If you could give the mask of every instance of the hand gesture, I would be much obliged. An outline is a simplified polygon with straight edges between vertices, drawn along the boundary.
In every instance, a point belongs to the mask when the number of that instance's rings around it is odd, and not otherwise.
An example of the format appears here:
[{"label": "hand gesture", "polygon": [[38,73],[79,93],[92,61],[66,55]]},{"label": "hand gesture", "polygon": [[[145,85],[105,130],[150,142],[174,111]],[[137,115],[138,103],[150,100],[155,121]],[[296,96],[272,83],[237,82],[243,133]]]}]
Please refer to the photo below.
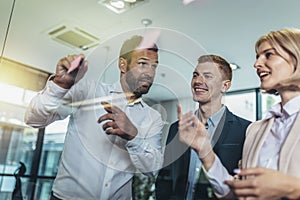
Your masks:
[{"label": "hand gesture", "polygon": [[[296,178],[271,169],[261,168],[257,167],[257,168],[242,169],[238,175],[241,177],[246,176],[250,176],[246,179],[229,181],[224,181],[232,190],[238,199],[245,199],[249,200],[256,199],[254,200],[272,199],[277,200],[275,199],[280,199],[284,197],[291,199],[297,199],[300,197],[294,196],[290,196],[292,191],[300,190],[299,185],[300,180]],[[298,185],[298,189],[292,188]]]},{"label": "hand gesture", "polygon": [[53,81],[61,87],[68,89],[70,88],[83,77],[87,70],[88,66],[87,61],[84,61],[85,56],[82,54],[78,55],[70,55],[61,59],[58,63],[56,67],[56,73],[53,79]]},{"label": "hand gesture", "polygon": [[207,169],[211,166],[214,160],[214,153],[212,150],[212,148],[209,134],[208,133],[205,128],[205,125],[199,121],[199,119],[191,112],[182,115],[181,107],[182,106],[178,105],[178,109],[179,131],[179,138],[180,140],[188,145],[196,151],[204,166]]},{"label": "hand gesture", "polygon": [[109,135],[117,135],[127,140],[132,140],[137,135],[138,131],[137,129],[132,123],[124,112],[119,108],[118,107],[108,103],[109,102],[101,102],[101,103],[104,107],[104,108],[107,112],[108,113],[103,115],[98,119],[98,123],[108,120],[110,120],[103,124],[103,130]]}]

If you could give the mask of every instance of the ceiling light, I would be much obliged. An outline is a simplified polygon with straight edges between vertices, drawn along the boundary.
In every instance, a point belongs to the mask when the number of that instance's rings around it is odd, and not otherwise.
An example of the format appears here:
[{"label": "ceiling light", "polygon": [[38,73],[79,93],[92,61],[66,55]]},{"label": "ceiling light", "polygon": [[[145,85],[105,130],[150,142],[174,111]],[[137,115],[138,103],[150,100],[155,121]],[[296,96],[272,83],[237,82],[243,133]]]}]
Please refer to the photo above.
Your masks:
[{"label": "ceiling light", "polygon": [[118,14],[122,13],[132,8],[142,4],[149,1],[150,0],[99,0],[98,3],[105,6],[106,7],[112,11]]},{"label": "ceiling light", "polygon": [[110,5],[118,9],[122,9],[126,6],[125,5],[124,1],[118,0],[111,0],[110,3]]},{"label": "ceiling light", "polygon": [[240,65],[239,67],[238,65],[234,63],[230,63],[230,68],[231,66],[232,71],[234,71],[238,69],[240,69]]},{"label": "ceiling light", "polygon": [[135,0],[124,0],[125,2],[134,3],[137,1]]},{"label": "ceiling light", "polygon": [[146,27],[147,27],[152,24],[152,20],[148,19],[149,18],[145,18],[141,20],[141,23]]}]

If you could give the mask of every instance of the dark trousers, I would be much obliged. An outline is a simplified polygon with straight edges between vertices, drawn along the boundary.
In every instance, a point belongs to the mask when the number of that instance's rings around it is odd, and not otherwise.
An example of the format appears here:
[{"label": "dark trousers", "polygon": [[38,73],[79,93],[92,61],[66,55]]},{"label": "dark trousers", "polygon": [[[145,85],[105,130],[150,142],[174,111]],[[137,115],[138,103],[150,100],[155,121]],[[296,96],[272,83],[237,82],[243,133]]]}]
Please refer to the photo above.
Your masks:
[{"label": "dark trousers", "polygon": [[194,198],[192,199],[197,200],[217,200],[217,198],[214,194],[210,184],[208,183],[197,183],[196,188],[196,192],[194,194]]}]

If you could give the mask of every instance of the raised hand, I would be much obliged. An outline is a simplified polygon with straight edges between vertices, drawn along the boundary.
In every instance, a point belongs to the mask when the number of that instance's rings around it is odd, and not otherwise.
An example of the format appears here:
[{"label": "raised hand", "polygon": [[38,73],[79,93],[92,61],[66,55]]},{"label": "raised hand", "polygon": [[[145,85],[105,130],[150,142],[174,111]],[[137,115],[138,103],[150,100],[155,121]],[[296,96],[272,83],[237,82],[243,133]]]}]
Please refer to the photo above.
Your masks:
[{"label": "raised hand", "polygon": [[103,124],[103,130],[109,135],[117,135],[127,140],[132,140],[137,135],[138,131],[137,129],[122,110],[116,106],[107,102],[101,102],[101,103],[104,107],[104,108],[107,112],[108,113],[103,115],[98,119],[98,123],[100,123],[104,121],[108,121],[107,122]]},{"label": "raised hand", "polygon": [[[84,61],[85,56],[82,54],[78,55],[70,55],[63,58],[59,61],[56,67],[56,73],[53,79],[54,82],[60,86],[66,89],[70,88],[83,77],[87,70],[88,66],[88,65],[87,61]],[[81,61],[78,62],[78,61],[81,57]]]},{"label": "raised hand", "polygon": [[212,150],[212,148],[209,134],[208,133],[205,128],[205,125],[199,121],[199,119],[191,112],[182,115],[181,107],[182,106],[178,105],[179,135],[179,139],[188,145],[196,151],[203,164],[206,169],[209,169],[210,167],[213,163],[215,156],[214,158],[214,153]]}]

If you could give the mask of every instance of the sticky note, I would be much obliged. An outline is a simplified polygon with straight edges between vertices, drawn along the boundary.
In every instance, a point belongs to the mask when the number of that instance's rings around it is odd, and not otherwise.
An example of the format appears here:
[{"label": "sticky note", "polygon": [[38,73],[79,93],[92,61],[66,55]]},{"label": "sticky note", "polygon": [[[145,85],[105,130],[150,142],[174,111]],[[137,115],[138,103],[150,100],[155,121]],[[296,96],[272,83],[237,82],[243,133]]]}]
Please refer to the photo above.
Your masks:
[{"label": "sticky note", "polygon": [[154,31],[150,31],[145,33],[141,42],[137,48],[138,49],[143,49],[152,48],[153,46],[157,41],[159,37],[160,33],[160,31],[158,30],[152,30]]},{"label": "sticky note", "polygon": [[82,55],[79,55],[76,59],[71,62],[71,65],[67,72],[68,73],[72,72],[73,71],[79,67],[83,58],[82,59]]}]

